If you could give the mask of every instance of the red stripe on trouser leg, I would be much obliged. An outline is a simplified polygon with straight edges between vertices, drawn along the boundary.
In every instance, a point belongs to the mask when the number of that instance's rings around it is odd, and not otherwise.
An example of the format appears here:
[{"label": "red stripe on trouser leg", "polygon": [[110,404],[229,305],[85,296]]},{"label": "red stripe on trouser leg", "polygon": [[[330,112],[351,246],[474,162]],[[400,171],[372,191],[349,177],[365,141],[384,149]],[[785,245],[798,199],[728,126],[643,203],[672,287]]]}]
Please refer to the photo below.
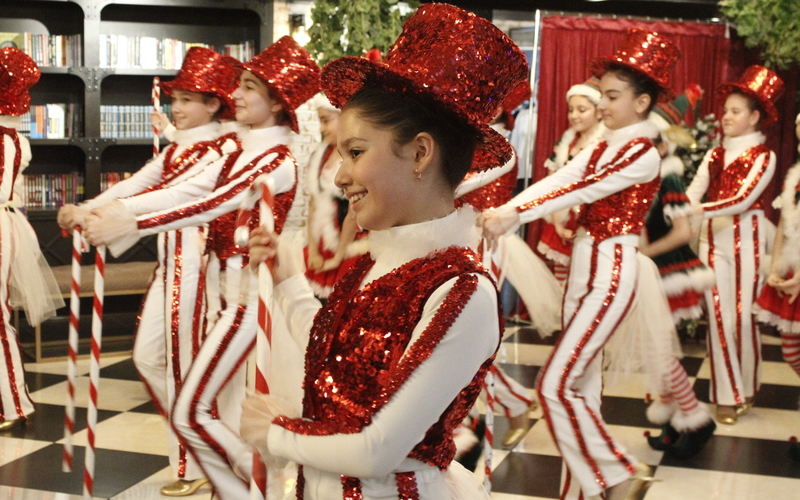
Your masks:
[{"label": "red stripe on trouser leg", "polygon": [[[752,230],[753,260],[754,277],[752,275],[752,287],[749,291],[751,296],[746,297],[746,306],[742,313],[745,314],[750,326],[750,331],[752,347],[751,355],[754,359],[752,378],[752,390],[745,387],[746,395],[753,397],[758,390],[760,382],[761,346],[761,340],[754,316],[752,314],[752,307],[757,297],[763,281],[760,277],[760,240],[758,216],[754,213],[751,217]],[[742,286],[747,286],[747,283],[743,283]]]},{"label": "red stripe on trouser leg", "polygon": [[489,367],[495,377],[495,396],[494,401],[503,407],[506,417],[515,417],[527,413],[533,401],[528,397],[526,388],[503,371],[501,367],[494,364]]},{"label": "red stripe on trouser leg", "polygon": [[[577,303],[577,308],[541,376],[538,387],[548,423],[572,476],[586,495],[598,495],[608,487],[623,481],[633,475],[635,459],[627,455],[619,445],[611,439],[602,422],[598,417],[602,382],[601,364],[598,355],[629,306],[634,292],[637,268],[635,247],[607,241],[595,245],[588,237],[577,240],[573,253],[570,285],[580,299],[576,301],[574,295],[564,303]],[[577,280],[577,275],[590,282],[584,285]],[[570,315],[565,306],[565,316]]]}]

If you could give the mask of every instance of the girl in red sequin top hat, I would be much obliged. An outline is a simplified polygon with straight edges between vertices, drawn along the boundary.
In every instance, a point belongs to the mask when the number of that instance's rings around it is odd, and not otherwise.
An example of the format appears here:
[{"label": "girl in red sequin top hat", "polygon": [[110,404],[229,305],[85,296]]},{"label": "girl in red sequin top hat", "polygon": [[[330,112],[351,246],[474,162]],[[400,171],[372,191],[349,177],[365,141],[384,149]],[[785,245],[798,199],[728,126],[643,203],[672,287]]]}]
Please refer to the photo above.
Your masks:
[{"label": "girl in red sequin top hat", "polygon": [[[172,98],[172,112],[174,124],[169,133],[170,143],[153,159],[149,161],[133,175],[77,207],[68,204],[59,210],[58,221],[63,228],[85,225],[85,220],[91,210],[101,209],[116,200],[167,189],[195,176],[224,155],[216,142],[221,133],[220,116],[232,113],[233,107],[230,94],[234,87],[237,70],[221,55],[209,49],[195,47],[188,50],[176,79],[160,84],[165,96]],[[205,271],[204,255],[206,234],[205,224],[158,233],[157,265],[143,302],[131,357],[159,412],[168,418],[202,338],[202,332],[194,322],[199,286],[202,282]],[[163,494],[173,496],[188,495],[207,482],[201,469],[180,443],[175,433],[171,431],[168,442],[170,463],[175,481],[161,489]]]},{"label": "girl in red sequin top hat", "polygon": [[738,81],[724,84],[717,91],[726,102],[721,122],[724,136],[722,145],[707,153],[686,193],[702,215],[699,256],[715,272],[716,286],[705,294],[709,320],[708,347],[712,365],[710,400],[717,404],[717,422],[734,424],[739,416],[751,408],[760,384],[761,360],[761,338],[751,309],[764,278],[759,271],[772,225],[764,213],[766,188],[774,177],[776,156],[764,144],[766,138],[762,131],[778,119],[775,103],[783,92],[783,82],[773,71],[760,66],[750,66]]},{"label": "girl in red sequin top hat", "polygon": [[55,315],[56,309],[64,306],[56,281],[42,254],[34,231],[19,208],[21,204],[19,187],[16,183],[31,160],[31,152],[28,140],[18,132],[24,115],[29,111],[31,100],[29,90],[40,79],[40,69],[30,57],[18,49],[9,47],[0,49],[0,163],[2,167],[0,174],[0,322],[0,356],[4,361],[5,370],[0,379],[0,432],[25,424],[34,412],[33,403],[28,393],[17,331],[13,325],[13,308],[24,308],[27,322],[33,326]]},{"label": "girl in red sequin top hat", "polygon": [[[572,86],[566,94],[570,127],[563,134],[554,147],[554,152],[545,164],[549,174],[557,171],[586,147],[591,146],[602,138],[605,128],[602,122],[602,118],[597,108],[601,97],[599,86],[599,81],[595,76],[586,81]],[[561,284],[565,284],[568,273],[573,240],[576,227],[577,211],[570,209],[566,209],[547,216],[537,250],[554,263],[554,274]]]},{"label": "girl in red sequin top hat", "polygon": [[472,208],[454,209],[454,190],[471,166],[477,170],[503,165],[512,155],[507,141],[487,125],[506,95],[527,76],[527,62],[513,42],[485,19],[444,4],[426,4],[412,15],[382,64],[359,58],[343,58],[332,62],[322,71],[324,93],[341,109],[337,147],[344,160],[335,180],[349,198],[359,225],[370,230],[370,249],[338,283],[321,310],[299,268],[294,268],[276,238],[259,229],[250,241],[254,262],[278,252],[275,295],[299,338],[309,337],[302,413],[276,405],[274,399],[252,399],[245,404],[241,433],[266,456],[299,462],[298,499],[397,498],[433,500],[489,498],[464,468],[452,461],[455,451],[451,432],[464,418],[478,395],[502,336],[496,289],[474,250],[480,235]]},{"label": "girl in red sequin top hat", "polygon": [[[195,354],[170,413],[171,425],[188,451],[193,455],[222,500],[248,498],[253,454],[237,433],[238,415],[245,390],[246,370],[242,369],[255,341],[257,325],[257,279],[248,266],[249,256],[246,249],[235,246],[233,235],[238,207],[256,178],[267,174],[274,182],[275,204],[275,227],[280,231],[293,200],[296,182],[296,164],[287,146],[291,132],[297,130],[296,108],[319,91],[319,69],[307,52],[290,37],[283,37],[244,65],[239,86],[233,93],[237,121],[250,129],[234,138],[228,135],[219,146],[224,156],[190,179],[168,188],[120,200],[120,210],[88,223],[86,235],[95,244],[108,244],[112,253],[120,253],[144,235],[208,224],[206,249],[208,261],[205,271],[205,302],[194,302],[193,327],[205,335],[205,340]],[[280,353],[274,360],[271,391],[300,400],[300,366],[285,365],[283,361],[299,356],[296,345],[280,334],[281,318],[276,318],[273,350]],[[220,421],[211,412],[216,405],[222,414]]]},{"label": "girl in red sequin top hat", "polygon": [[592,70],[600,79],[601,99],[598,106],[607,130],[602,141],[585,149],[558,171],[528,188],[504,206],[484,213],[485,232],[496,237],[549,213],[582,204],[562,310],[563,332],[539,378],[537,388],[546,419],[567,466],[562,499],[605,494],[610,499],[641,498],[649,483],[649,468],[635,459],[611,436],[600,416],[600,397],[602,384],[601,351],[621,320],[627,315],[634,296],[638,270],[638,235],[658,186],[659,156],[652,142],[658,131],[645,120],[658,99],[669,93],[667,86],[669,72],[680,54],[671,42],[658,34],[636,29],[629,31],[614,55],[596,60]]},{"label": "girl in red sequin top hat", "polygon": [[[776,232],[769,275],[754,307],[754,311],[758,320],[775,326],[781,334],[783,358],[796,373],[800,376],[800,302],[796,299],[800,291],[800,252],[796,252],[800,245],[800,179],[800,162],[787,171],[781,195],[773,203],[774,207],[781,210],[781,218]],[[800,462],[800,446],[795,440],[790,445],[790,457],[795,461]],[[800,113],[796,118],[796,135],[800,140]]]}]

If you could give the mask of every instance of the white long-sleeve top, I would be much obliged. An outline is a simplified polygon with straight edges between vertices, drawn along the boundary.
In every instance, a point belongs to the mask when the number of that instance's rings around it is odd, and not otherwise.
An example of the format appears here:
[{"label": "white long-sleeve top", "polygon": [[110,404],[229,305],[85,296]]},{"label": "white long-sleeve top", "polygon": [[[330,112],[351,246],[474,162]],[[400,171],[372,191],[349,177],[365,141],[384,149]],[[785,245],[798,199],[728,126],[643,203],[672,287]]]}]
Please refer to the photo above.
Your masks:
[{"label": "white long-sleeve top", "polygon": [[[171,135],[172,142],[163,148],[159,155],[149,161],[132,176],[117,183],[90,200],[82,204],[82,208],[89,210],[97,208],[113,200],[124,198],[140,194],[149,188],[160,184],[163,180],[164,163],[168,152],[172,149],[173,144],[176,146],[171,156],[172,161],[176,160],[186,149],[200,142],[216,140],[220,134],[220,124],[215,121],[204,125],[185,130],[174,130]],[[175,182],[192,177],[203,169],[208,164],[220,158],[220,154],[212,150],[207,150],[198,154],[203,154],[202,158],[189,169],[174,180]]]},{"label": "white long-sleeve top", "polygon": [[[15,186],[14,171],[13,165],[17,150],[15,143],[10,137],[3,135],[4,166],[2,176],[0,180],[0,204],[7,204],[12,198]],[[22,171],[28,166],[32,157],[30,146],[28,139],[20,134],[18,134],[19,141],[20,161],[19,171],[15,175],[21,175]],[[21,127],[21,117],[17,116],[0,115],[0,126],[17,130]]]},{"label": "white long-sleeve top", "polygon": [[[716,217],[740,214],[746,211],[762,194],[773,178],[776,166],[776,158],[774,153],[770,152],[767,158],[761,154],[754,162],[737,193],[734,197],[701,204],[706,219]],[[741,155],[750,148],[764,143],[766,138],[760,131],[745,135],[723,139],[722,146],[725,150],[724,157],[724,167],[726,168]],[[686,193],[693,204],[699,204],[709,188],[710,182],[709,161],[714,150],[710,150],[706,154]]]},{"label": "white long-sleeve top", "polygon": [[[127,210],[136,215],[140,236],[208,223],[222,215],[237,210],[242,200],[247,194],[245,187],[250,185],[261,168],[277,158],[278,153],[270,153],[251,165],[255,159],[273,147],[289,144],[290,130],[287,126],[276,126],[263,129],[250,130],[241,137],[241,153],[227,176],[227,182],[218,188],[218,181],[228,158],[227,154],[206,166],[202,172],[172,187],[121,200]],[[275,182],[275,195],[289,191],[294,187],[296,173],[294,160],[290,156],[269,175]],[[232,152],[223,145],[223,153]]]},{"label": "white long-sleeve top", "polygon": [[637,159],[626,166],[615,171],[616,167],[643,149],[643,145],[632,146],[615,164],[609,164],[619,151],[632,140],[639,138],[655,138],[658,132],[655,126],[644,120],[617,130],[605,130],[604,139],[608,145],[595,166],[598,170],[586,176],[586,168],[594,151],[597,146],[585,148],[562,168],[533,185],[515,197],[507,204],[497,209],[501,218],[515,211],[519,207],[535,200],[541,200],[538,204],[519,214],[521,223],[530,222],[551,213],[577,205],[590,203],[634,185],[649,182],[659,175],[660,158],[658,152],[652,147]]},{"label": "white long-sleeve top", "polygon": [[[499,337],[496,292],[491,280],[478,274],[478,288],[433,352],[360,432],[353,434],[340,434],[317,436],[296,434],[276,425],[270,427],[267,446],[272,454],[303,464],[306,481],[305,492],[307,499],[340,499],[342,495],[341,474],[360,478],[366,492],[372,479],[375,483],[394,485],[393,472],[430,470],[436,468],[407,457],[464,387],[468,385],[480,367],[497,349]],[[471,208],[466,207],[440,219],[371,233],[371,253],[375,263],[363,280],[362,288],[407,262],[453,245],[474,246],[480,238],[475,226],[475,215]],[[297,275],[276,286],[275,296],[288,320],[292,334],[299,339],[308,338],[315,313],[320,307],[303,275]],[[457,280],[451,279],[435,290],[425,304],[421,319],[413,331],[409,346],[413,345],[431,321]]]}]

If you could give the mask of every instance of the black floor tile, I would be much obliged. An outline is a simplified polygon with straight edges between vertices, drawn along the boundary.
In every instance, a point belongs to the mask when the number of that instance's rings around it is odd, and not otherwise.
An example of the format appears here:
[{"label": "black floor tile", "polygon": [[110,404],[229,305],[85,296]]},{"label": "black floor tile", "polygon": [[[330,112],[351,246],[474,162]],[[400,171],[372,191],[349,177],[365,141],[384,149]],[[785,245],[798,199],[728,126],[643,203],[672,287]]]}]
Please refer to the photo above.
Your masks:
[{"label": "black floor tile", "polygon": [[[755,406],[765,408],[789,410],[797,410],[800,396],[800,387],[794,386],[767,384],[762,385],[755,399]],[[709,402],[710,379],[696,379],[694,387],[697,397],[702,401]]]},{"label": "black floor tile", "polygon": [[702,358],[685,356],[684,358],[679,360],[681,364],[684,368],[686,372],[689,377],[696,377],[703,363],[705,358]]},{"label": "black floor tile", "polygon": [[515,364],[499,363],[506,374],[527,388],[534,389],[536,378],[541,368],[537,366]]},{"label": "black floor tile", "polygon": [[[0,484],[16,487],[81,495],[83,490],[83,479],[84,447],[74,447],[73,471],[69,473],[62,472],[62,446],[53,444],[0,467]],[[96,460],[94,497],[109,498],[133,486],[169,465],[168,457],[155,455],[134,453],[111,450],[96,449]]]},{"label": "black floor tile", "polygon": [[655,427],[646,418],[647,403],[642,399],[611,396],[603,396],[601,410],[604,421],[610,425],[616,425],[638,427]]},{"label": "black floor tile", "polygon": [[40,390],[53,385],[66,381],[67,377],[64,375],[51,374],[45,373],[31,372],[25,371],[25,379],[29,393]]},{"label": "black floor tile", "polygon": [[689,459],[680,460],[665,455],[660,465],[727,472],[751,474],[800,479],[800,463],[792,462],[788,456],[789,442],[715,435],[698,455]]},{"label": "black floor tile", "polygon": [[535,490],[535,496],[545,498],[559,498],[561,467],[562,457],[511,452],[497,467],[493,473],[493,491],[519,495],[531,495],[532,490]]},{"label": "black floor tile", "polygon": [[100,377],[105,378],[135,381],[140,381],[141,379],[131,358],[127,358],[124,360],[108,366],[100,370]]},{"label": "black floor tile", "polygon": [[152,401],[148,401],[148,402],[134,408],[128,411],[138,413],[155,414],[159,414],[159,413],[155,405]]},{"label": "black floor tile", "polygon": [[[1,436],[32,439],[42,441],[58,441],[64,437],[65,406],[34,403],[35,411],[31,423],[24,426],[15,428],[10,431],[0,434]],[[76,433],[86,428],[87,409],[78,407],[75,410],[75,419],[74,432]],[[97,422],[101,422],[121,413],[116,411],[98,410]]]},{"label": "black floor tile", "polygon": [[764,361],[779,362],[783,362],[784,360],[781,351],[781,345],[764,344],[762,347],[762,358]]},{"label": "black floor tile", "polygon": [[531,328],[520,328],[516,333],[505,338],[505,342],[517,342],[522,344],[545,345],[554,345],[557,338],[560,336],[560,332],[556,332],[547,338],[542,339],[537,331]]}]

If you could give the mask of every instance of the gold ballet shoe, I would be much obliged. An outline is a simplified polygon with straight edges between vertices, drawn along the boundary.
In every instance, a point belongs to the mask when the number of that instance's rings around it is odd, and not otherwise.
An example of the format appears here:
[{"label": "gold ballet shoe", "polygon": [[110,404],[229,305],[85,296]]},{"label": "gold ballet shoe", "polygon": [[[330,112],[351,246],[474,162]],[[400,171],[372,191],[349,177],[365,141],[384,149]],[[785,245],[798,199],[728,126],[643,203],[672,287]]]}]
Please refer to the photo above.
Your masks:
[{"label": "gold ballet shoe", "polygon": [[196,492],[199,488],[208,483],[208,479],[203,478],[192,480],[186,480],[180,479],[166,486],[162,487],[160,491],[162,495],[175,497],[186,496],[190,495]]},{"label": "gold ballet shoe", "polygon": [[33,414],[31,415],[13,420],[7,420],[0,423],[0,432],[4,432],[26,425],[30,424],[32,420]]},{"label": "gold ballet shoe", "polygon": [[652,476],[652,469],[647,465],[641,462],[636,464],[636,473],[631,477],[629,486],[624,500],[642,500],[646,492],[653,483],[659,481]]},{"label": "gold ballet shoe", "polygon": [[716,421],[722,424],[731,425],[736,424],[738,417],[738,413],[736,407],[732,406],[728,406],[718,405],[716,412]]},{"label": "gold ballet shoe", "polygon": [[526,427],[518,428],[510,428],[503,437],[502,444],[504,448],[512,448],[516,446],[523,438],[527,433],[529,429]]},{"label": "gold ballet shoe", "polygon": [[744,403],[736,406],[736,411],[737,417],[746,414],[754,405],[754,397],[746,397]]}]

